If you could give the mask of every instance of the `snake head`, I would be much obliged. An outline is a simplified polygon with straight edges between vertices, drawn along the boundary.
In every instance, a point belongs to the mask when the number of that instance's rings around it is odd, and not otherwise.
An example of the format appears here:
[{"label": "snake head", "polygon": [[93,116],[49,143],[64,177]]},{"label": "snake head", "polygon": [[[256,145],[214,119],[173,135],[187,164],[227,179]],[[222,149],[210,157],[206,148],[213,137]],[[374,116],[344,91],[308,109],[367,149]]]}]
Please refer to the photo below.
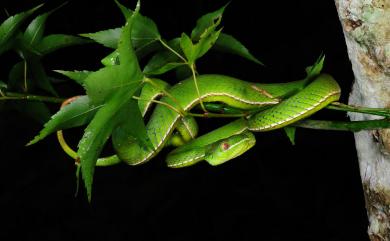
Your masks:
[{"label": "snake head", "polygon": [[209,164],[214,166],[219,165],[240,155],[244,153],[248,150],[255,145],[255,138],[253,134],[248,131],[244,132],[227,138],[216,142],[210,145],[206,152],[205,159]]}]

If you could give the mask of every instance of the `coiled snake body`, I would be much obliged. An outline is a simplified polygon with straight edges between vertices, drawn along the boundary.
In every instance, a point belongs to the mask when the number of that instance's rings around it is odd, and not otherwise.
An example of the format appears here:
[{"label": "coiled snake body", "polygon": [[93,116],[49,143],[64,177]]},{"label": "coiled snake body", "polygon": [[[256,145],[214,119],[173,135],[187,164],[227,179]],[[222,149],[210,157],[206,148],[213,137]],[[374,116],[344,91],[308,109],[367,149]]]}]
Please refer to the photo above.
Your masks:
[{"label": "coiled snake body", "polygon": [[[187,116],[183,118],[175,109],[179,109],[188,112],[201,101],[206,102],[220,102],[232,107],[244,110],[255,110],[253,115],[240,118],[224,126],[197,138],[193,139],[193,134],[189,133],[184,141],[190,141],[169,153],[166,160],[169,167],[182,167],[192,165],[204,159],[212,165],[217,165],[225,162],[245,152],[255,144],[254,132],[268,131],[284,127],[309,116],[333,102],[338,100],[340,96],[340,88],[336,81],[329,75],[321,74],[309,83],[307,79],[288,83],[266,84],[251,83],[230,77],[219,75],[200,75],[197,79],[199,94],[194,90],[194,82],[192,78],[180,82],[168,90],[171,96],[165,96],[159,100],[167,105],[157,105],[152,114],[146,126],[151,147],[143,146],[136,142],[118,143],[113,134],[113,143],[118,156],[110,159],[99,159],[97,165],[105,165],[121,160],[131,165],[141,164],[151,159],[166,145],[174,130],[182,125],[183,134],[192,130],[197,131],[196,127],[190,127],[194,125],[193,117]],[[140,103],[141,112],[145,113],[148,103]],[[152,91],[146,91],[151,96],[158,96]]]}]

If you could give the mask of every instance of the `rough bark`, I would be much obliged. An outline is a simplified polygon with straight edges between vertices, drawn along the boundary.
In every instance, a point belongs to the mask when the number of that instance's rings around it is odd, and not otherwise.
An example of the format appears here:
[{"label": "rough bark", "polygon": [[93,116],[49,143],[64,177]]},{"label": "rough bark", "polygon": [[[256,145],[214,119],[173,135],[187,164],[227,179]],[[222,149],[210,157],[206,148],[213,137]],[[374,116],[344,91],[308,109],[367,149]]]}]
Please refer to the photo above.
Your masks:
[{"label": "rough bark", "polygon": [[[355,105],[373,107],[390,107],[390,0],[335,0],[336,6],[343,29],[350,59],[352,64],[355,80],[350,94],[349,103]],[[356,147],[359,161],[360,170],[365,196],[367,213],[369,220],[368,234],[372,241],[390,241],[390,128],[377,131],[362,131],[355,134]],[[351,120],[366,120],[375,118],[371,116],[349,113]]]}]

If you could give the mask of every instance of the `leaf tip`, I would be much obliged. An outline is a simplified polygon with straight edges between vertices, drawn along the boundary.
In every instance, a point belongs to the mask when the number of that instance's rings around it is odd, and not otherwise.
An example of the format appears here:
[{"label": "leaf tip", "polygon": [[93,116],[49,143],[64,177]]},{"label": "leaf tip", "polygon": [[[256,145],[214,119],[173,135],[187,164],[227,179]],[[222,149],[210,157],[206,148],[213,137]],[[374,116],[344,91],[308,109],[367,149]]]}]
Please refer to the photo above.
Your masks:
[{"label": "leaf tip", "polygon": [[35,137],[26,144],[24,145],[27,147],[37,143],[39,140],[39,138]]}]

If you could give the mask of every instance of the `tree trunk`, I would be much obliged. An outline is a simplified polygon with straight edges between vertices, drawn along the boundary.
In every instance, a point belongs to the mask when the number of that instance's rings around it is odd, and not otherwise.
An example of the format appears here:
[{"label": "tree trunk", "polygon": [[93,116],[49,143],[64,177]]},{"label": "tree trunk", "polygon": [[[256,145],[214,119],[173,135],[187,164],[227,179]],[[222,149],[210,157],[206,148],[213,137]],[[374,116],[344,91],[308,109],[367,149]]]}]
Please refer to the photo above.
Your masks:
[{"label": "tree trunk", "polygon": [[[349,99],[349,104],[370,107],[390,107],[390,0],[335,0],[337,9],[343,28],[349,56],[351,61],[355,79]],[[368,234],[372,241],[390,241],[390,128],[377,131],[362,131],[355,134],[356,147],[358,155],[360,171],[363,185],[369,222]],[[367,115],[349,113],[351,120],[365,120],[375,118]]]}]

